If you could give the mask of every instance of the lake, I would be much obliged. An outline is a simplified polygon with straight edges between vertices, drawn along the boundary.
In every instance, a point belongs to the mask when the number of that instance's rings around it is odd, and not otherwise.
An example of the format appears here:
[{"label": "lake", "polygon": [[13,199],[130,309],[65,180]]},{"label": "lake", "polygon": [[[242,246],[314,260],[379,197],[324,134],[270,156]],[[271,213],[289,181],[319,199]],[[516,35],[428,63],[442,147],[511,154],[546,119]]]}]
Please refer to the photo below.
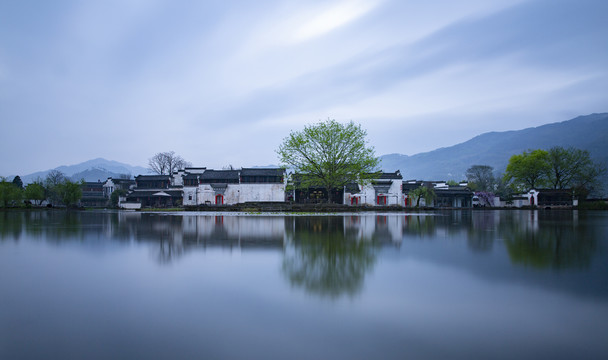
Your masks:
[{"label": "lake", "polygon": [[0,359],[206,358],[287,359],[601,359],[608,357],[608,212],[551,211],[452,211],[421,214],[377,213],[319,216],[315,215],[174,213],[95,211],[68,212],[58,211],[0,211]]}]

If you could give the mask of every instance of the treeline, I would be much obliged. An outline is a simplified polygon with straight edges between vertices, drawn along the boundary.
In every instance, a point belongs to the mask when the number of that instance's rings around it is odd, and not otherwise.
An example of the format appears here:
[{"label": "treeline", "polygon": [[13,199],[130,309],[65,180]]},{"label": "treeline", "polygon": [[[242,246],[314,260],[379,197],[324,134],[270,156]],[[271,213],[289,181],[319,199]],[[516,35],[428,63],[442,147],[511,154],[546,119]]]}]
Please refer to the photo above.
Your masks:
[{"label": "treeline", "polygon": [[510,158],[504,174],[494,174],[493,167],[486,165],[474,165],[469,168],[466,173],[468,183],[473,190],[481,192],[490,192],[503,197],[508,197],[513,193],[525,192],[533,188],[537,189],[544,188],[560,190],[566,189],[571,190],[580,199],[586,199],[591,193],[599,192],[604,188],[600,178],[606,173],[606,167],[592,160],[589,151],[572,148],[565,148],[557,146],[547,150],[538,149],[525,151]]},{"label": "treeline", "polygon": [[18,207],[35,205],[40,206],[46,200],[50,206],[55,206],[76,207],[82,196],[82,191],[81,186],[84,181],[74,182],[61,172],[56,170],[51,170],[44,179],[39,179],[29,184],[24,187],[21,177],[17,176],[10,182],[5,178],[0,178],[0,207]]}]

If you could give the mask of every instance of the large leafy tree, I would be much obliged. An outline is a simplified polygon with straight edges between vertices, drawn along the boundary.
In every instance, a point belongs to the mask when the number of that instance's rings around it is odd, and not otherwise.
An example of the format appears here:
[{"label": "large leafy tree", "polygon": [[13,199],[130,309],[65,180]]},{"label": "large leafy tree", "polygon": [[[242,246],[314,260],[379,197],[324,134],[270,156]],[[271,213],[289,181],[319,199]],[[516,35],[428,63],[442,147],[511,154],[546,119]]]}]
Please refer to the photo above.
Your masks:
[{"label": "large leafy tree", "polygon": [[11,182],[7,182],[5,178],[0,178],[0,206],[5,207],[14,206],[18,204],[22,197],[22,193],[21,189]]},{"label": "large leafy tree", "polygon": [[28,200],[34,200],[36,205],[40,205],[42,201],[46,198],[45,195],[45,190],[42,184],[37,182],[35,182],[27,185],[24,192],[24,197]]},{"label": "large leafy tree", "polygon": [[472,186],[475,190],[482,191],[490,192],[494,190],[495,179],[493,173],[493,167],[486,165],[472,165],[466,172],[467,180]]},{"label": "large leafy tree", "polygon": [[58,185],[56,189],[58,195],[61,202],[67,207],[71,207],[76,206],[78,202],[82,196],[82,191],[81,186],[84,182],[73,182],[67,179]]},{"label": "large leafy tree", "polygon": [[[344,124],[329,119],[306,127],[301,131],[292,131],[289,136],[285,138],[277,151],[281,162],[285,165],[294,169],[301,177],[301,185],[305,187],[317,186],[325,188],[330,195],[332,189],[340,188],[349,183],[358,182],[363,184],[368,183],[378,175],[376,171],[380,160],[375,156],[373,147],[368,147],[366,139],[367,133],[362,127],[351,122]],[[332,202],[331,195],[328,201]]]},{"label": "large leafy tree", "polygon": [[151,158],[150,158],[148,163],[151,170],[155,173],[161,175],[170,175],[175,171],[187,167],[191,166],[191,163],[186,161],[180,156],[176,155],[174,151],[168,152],[161,152],[156,154]]},{"label": "large leafy tree", "polygon": [[577,195],[585,197],[589,192],[600,188],[599,179],[606,172],[606,168],[600,164],[593,161],[588,151],[579,149],[556,146],[548,150],[534,150],[511,156],[503,180],[510,182],[512,187],[518,191],[527,190],[531,188],[548,187],[555,189],[574,189]]},{"label": "large leafy tree", "polygon": [[548,159],[550,167],[548,178],[550,185],[555,189],[569,189],[573,188],[580,192],[588,191],[598,186],[598,178],[605,173],[606,169],[602,166],[592,160],[589,151],[572,148],[565,148],[557,146],[552,148],[548,152]]},{"label": "large leafy tree", "polygon": [[511,156],[504,175],[506,181],[510,181],[513,187],[518,191],[526,191],[532,188],[536,188],[543,187],[548,185],[548,174],[550,169],[549,160],[549,153],[544,150],[537,149],[532,151],[525,151],[521,154]]}]

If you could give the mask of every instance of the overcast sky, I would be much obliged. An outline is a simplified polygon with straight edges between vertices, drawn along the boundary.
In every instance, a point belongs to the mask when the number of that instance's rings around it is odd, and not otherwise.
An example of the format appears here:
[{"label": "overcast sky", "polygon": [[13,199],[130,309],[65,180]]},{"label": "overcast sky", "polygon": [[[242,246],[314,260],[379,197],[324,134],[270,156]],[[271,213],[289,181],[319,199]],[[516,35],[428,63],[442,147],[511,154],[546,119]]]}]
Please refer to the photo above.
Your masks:
[{"label": "overcast sky", "polygon": [[368,139],[378,155],[392,153],[413,154],[453,145],[485,132],[520,129],[568,119],[585,114],[608,111],[608,0],[464,0],[230,1],[151,1],[59,1],[0,0],[0,88],[1,152],[0,175],[25,174],[100,157],[143,167],[156,152],[173,150],[195,165],[216,168],[231,164],[237,167],[278,163],[275,150],[289,132],[328,118],[359,123],[368,131]]}]

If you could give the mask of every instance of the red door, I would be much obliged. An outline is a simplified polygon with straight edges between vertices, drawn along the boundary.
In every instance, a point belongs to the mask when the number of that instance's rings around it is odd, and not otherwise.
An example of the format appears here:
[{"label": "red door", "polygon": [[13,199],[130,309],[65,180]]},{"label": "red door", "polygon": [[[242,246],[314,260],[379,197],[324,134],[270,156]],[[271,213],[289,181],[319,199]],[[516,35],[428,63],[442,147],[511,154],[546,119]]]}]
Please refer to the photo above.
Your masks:
[{"label": "red door", "polygon": [[223,196],[221,194],[217,194],[219,195],[216,195],[215,201],[217,205],[219,205],[223,204]]}]

